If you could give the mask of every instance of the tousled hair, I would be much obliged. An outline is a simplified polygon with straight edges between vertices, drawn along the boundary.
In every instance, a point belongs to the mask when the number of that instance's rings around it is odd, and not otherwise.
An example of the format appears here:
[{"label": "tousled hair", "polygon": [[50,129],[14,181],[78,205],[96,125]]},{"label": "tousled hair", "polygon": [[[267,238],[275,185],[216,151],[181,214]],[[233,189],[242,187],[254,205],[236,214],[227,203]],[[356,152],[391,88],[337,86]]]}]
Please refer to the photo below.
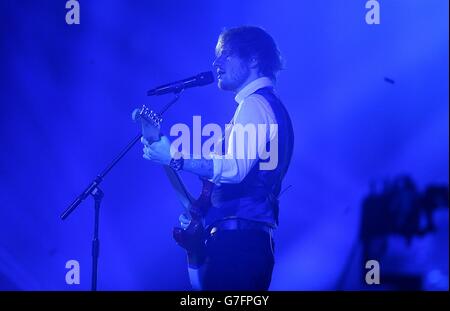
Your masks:
[{"label": "tousled hair", "polygon": [[224,46],[228,47],[240,57],[246,60],[253,58],[257,59],[259,71],[264,75],[274,80],[276,79],[276,75],[282,68],[282,61],[280,52],[273,38],[262,28],[253,26],[240,26],[223,30],[219,37],[217,48],[219,49]]}]

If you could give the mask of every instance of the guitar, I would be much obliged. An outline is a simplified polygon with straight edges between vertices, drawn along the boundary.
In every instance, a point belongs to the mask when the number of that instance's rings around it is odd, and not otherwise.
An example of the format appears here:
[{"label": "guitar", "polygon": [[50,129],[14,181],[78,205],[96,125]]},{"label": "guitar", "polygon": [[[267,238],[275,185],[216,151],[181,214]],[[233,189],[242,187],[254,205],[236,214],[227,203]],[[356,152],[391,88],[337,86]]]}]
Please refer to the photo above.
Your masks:
[{"label": "guitar", "polygon": [[[205,258],[205,253],[204,253],[206,233],[202,220],[202,216],[204,215],[211,204],[211,194],[214,184],[205,179],[202,179],[202,189],[201,194],[198,199],[194,199],[187,190],[178,173],[168,166],[164,165],[164,170],[173,188],[174,188],[178,198],[191,220],[188,226],[184,228],[178,227],[173,227],[173,237],[177,244],[186,250],[188,257],[188,263],[190,268],[197,269],[202,265]],[[142,136],[150,143],[158,141],[162,135],[160,131],[162,119],[158,114],[147,107],[143,104],[142,108],[134,110],[132,115],[133,121],[140,121],[142,132]]]}]

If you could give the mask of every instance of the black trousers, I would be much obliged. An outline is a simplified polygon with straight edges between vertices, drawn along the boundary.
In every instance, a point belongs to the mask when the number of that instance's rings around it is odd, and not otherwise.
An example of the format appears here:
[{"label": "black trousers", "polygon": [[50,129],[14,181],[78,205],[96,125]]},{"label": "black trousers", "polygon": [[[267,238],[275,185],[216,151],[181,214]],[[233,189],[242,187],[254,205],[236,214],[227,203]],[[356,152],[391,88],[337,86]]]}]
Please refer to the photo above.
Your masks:
[{"label": "black trousers", "polygon": [[273,240],[269,233],[259,230],[219,230],[206,240],[206,259],[203,268],[203,274],[201,282],[203,290],[268,290],[271,280],[274,263],[274,257]]}]

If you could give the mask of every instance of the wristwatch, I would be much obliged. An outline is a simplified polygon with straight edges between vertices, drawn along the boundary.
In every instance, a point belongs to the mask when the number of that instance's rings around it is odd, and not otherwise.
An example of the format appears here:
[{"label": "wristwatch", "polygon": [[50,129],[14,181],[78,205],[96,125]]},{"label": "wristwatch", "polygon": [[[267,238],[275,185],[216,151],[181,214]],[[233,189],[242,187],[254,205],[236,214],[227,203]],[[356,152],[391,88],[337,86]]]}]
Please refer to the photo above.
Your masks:
[{"label": "wristwatch", "polygon": [[180,154],[179,152],[174,155],[174,158],[172,158],[169,164],[169,165],[172,169],[176,171],[181,171],[179,170],[183,169],[184,161],[184,157],[183,159],[181,152]]}]

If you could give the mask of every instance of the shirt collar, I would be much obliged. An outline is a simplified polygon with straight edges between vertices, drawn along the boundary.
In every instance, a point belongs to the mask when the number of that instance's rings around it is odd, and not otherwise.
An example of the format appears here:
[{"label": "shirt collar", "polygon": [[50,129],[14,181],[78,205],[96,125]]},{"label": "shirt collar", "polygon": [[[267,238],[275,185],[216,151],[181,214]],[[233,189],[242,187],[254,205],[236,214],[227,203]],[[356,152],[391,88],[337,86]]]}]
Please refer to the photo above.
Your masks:
[{"label": "shirt collar", "polygon": [[261,77],[259,78],[254,80],[248,84],[241,90],[239,91],[235,97],[235,101],[239,104],[241,104],[244,100],[244,99],[258,90],[265,87],[272,86],[273,86],[273,83],[271,79],[267,77]]}]

